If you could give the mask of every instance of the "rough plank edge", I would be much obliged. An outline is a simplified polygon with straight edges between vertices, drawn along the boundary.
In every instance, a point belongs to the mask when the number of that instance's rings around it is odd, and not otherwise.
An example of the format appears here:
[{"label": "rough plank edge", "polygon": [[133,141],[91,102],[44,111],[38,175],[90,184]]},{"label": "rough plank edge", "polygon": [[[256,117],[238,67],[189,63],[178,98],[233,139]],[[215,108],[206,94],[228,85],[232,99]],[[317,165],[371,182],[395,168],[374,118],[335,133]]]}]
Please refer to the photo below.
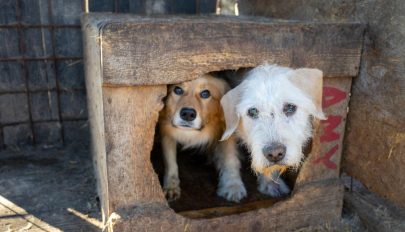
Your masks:
[{"label": "rough plank edge", "polygon": [[[112,14],[111,21],[104,19],[100,28],[102,38],[111,30],[121,29],[127,27],[134,27],[133,31],[138,27],[144,25],[163,26],[172,26],[176,24],[182,24],[187,25],[205,23],[210,25],[215,24],[223,24],[228,23],[231,25],[246,26],[250,24],[254,26],[264,25],[269,27],[286,28],[296,27],[303,28],[312,28],[321,27],[327,30],[332,27],[336,30],[352,29],[353,33],[353,41],[356,41],[357,49],[352,49],[356,51],[351,53],[346,52],[343,56],[348,56],[359,65],[353,66],[343,64],[346,68],[338,71],[328,66],[334,61],[328,61],[326,67],[323,67],[323,71],[326,76],[331,77],[349,76],[354,77],[358,75],[365,25],[360,23],[330,23],[291,21],[284,20],[280,21],[266,18],[244,17],[224,17],[212,15],[213,16],[167,16],[147,17],[141,18],[136,16],[130,17],[116,17]],[[275,62],[273,61],[280,58],[275,50],[272,54],[265,59],[253,61],[250,58],[248,63],[242,62],[235,58],[235,64],[231,65],[227,64],[211,65],[214,68],[196,68],[188,70],[182,68],[179,72],[176,82],[168,80],[158,80],[152,77],[145,79],[137,77],[134,73],[130,74],[126,73],[126,75],[136,76],[128,79],[118,78],[110,73],[108,68],[110,60],[106,59],[105,76],[103,79],[103,84],[113,86],[149,85],[164,84],[171,84],[179,82],[188,81],[196,78],[207,72],[256,66],[261,64],[267,60],[272,62],[297,68],[304,67],[301,65],[289,65],[295,59],[294,50],[291,50],[293,58],[289,61]],[[127,60],[121,64],[129,70],[136,68],[127,66],[126,63],[131,63]],[[320,57],[327,61],[330,57],[327,54],[321,53]],[[309,64],[305,67],[318,68],[313,64]],[[333,59],[341,59],[342,54],[338,55]],[[255,56],[261,56],[257,52]],[[170,74],[173,70],[168,69]],[[119,21],[121,19],[126,21]],[[345,50],[343,48],[338,50]],[[186,76],[184,72],[188,73]],[[106,44],[112,44],[107,42]],[[315,54],[309,54],[315,56]]]},{"label": "rough plank edge", "polygon": [[[91,140],[91,151],[95,170],[95,174],[97,182],[97,191],[100,198],[102,221],[105,224],[110,214],[109,208],[108,185],[108,181],[105,140],[104,130],[104,114],[102,92],[102,66],[100,40],[100,27],[94,22],[92,17],[86,17],[89,15],[83,14],[81,18],[81,22],[83,35],[84,59],[85,78],[86,84],[88,110],[88,114],[90,126]],[[95,103],[99,103],[98,107]]]},{"label": "rough plank edge", "polygon": [[[356,56],[360,62],[362,38],[364,32],[365,25],[358,22],[335,23],[327,22],[305,22],[299,21],[277,20],[259,17],[231,17],[211,15],[199,16],[153,16],[143,17],[138,15],[124,14],[117,15],[117,14],[93,13],[85,15],[89,22],[100,29],[102,36],[104,30],[110,27],[117,27],[132,26],[148,24],[166,24],[168,25],[178,23],[190,24],[195,23],[224,24],[222,23],[247,24],[262,25],[286,27],[315,27],[318,25],[327,28],[331,26],[342,28],[351,28],[356,29],[356,41],[359,41],[359,48],[357,53],[351,55]],[[145,84],[145,85],[160,84],[173,84],[170,82],[162,83],[162,80],[158,81],[151,80],[147,81],[131,80],[121,80],[105,77],[103,80],[103,85],[114,86],[127,86]],[[357,68],[352,68],[345,73],[340,73],[337,75],[331,70],[334,76],[357,76],[359,70],[357,65]],[[199,73],[191,74],[191,79],[195,78]],[[190,76],[185,79],[182,81],[190,80]],[[227,67],[231,69],[236,67]]]},{"label": "rough plank edge", "polygon": [[269,208],[279,201],[286,200],[289,198],[282,199],[270,199],[251,202],[244,204],[232,206],[216,207],[198,210],[193,210],[177,212],[180,215],[186,218],[195,219],[208,219],[218,217],[226,216],[243,213],[251,211],[265,208]]},{"label": "rough plank edge", "polygon": [[[314,130],[313,139],[313,149],[302,166],[298,175],[295,187],[296,187],[303,183],[321,180],[321,179],[338,178],[340,174],[339,170],[340,170],[341,165],[343,141],[345,134],[346,123],[348,114],[347,108],[350,102],[350,91],[353,78],[351,77],[341,77],[337,78],[333,77],[331,78],[327,77],[323,79],[324,87],[333,87],[346,93],[346,97],[338,102],[323,109],[324,112],[327,117],[332,116],[341,116],[341,121],[332,130],[339,133],[339,137],[330,141],[321,142],[320,138],[328,133],[327,128],[329,128],[329,124],[320,125],[321,121],[316,120],[318,130]],[[329,150],[330,152],[334,146],[339,148],[329,158],[332,163],[336,164],[336,168],[328,168],[320,162],[314,163],[315,160],[325,157]]]},{"label": "rough plank edge", "polygon": [[[257,231],[264,230],[289,231],[300,228],[310,226],[315,226],[321,224],[332,224],[336,223],[340,220],[343,201],[343,187],[339,179],[334,179],[315,183],[307,184],[297,192],[290,198],[284,201],[280,201],[271,207],[259,209],[247,212],[225,216],[206,219],[196,219],[186,218],[181,215],[176,213],[166,206],[159,204],[153,204],[141,205],[118,210],[117,213],[123,217],[115,223],[114,229],[118,231],[200,231]],[[287,219],[289,223],[285,223]]]},{"label": "rough plank edge", "polygon": [[321,150],[320,135],[321,133],[320,128],[320,120],[314,118],[313,123],[313,127],[314,127],[312,139],[312,149],[310,153],[302,165],[299,170],[298,176],[297,176],[293,191],[293,193],[300,189],[300,188],[306,184],[311,182],[311,178],[317,174],[314,174],[314,170],[311,168],[312,164],[310,162],[313,158],[319,154]]},{"label": "rough plank edge", "polygon": [[346,189],[344,193],[344,201],[345,207],[351,212],[357,214],[366,228],[371,231],[405,231],[405,208],[401,208],[400,206],[396,205],[389,201],[380,197],[366,189],[361,182],[347,175],[343,174],[342,178]]}]

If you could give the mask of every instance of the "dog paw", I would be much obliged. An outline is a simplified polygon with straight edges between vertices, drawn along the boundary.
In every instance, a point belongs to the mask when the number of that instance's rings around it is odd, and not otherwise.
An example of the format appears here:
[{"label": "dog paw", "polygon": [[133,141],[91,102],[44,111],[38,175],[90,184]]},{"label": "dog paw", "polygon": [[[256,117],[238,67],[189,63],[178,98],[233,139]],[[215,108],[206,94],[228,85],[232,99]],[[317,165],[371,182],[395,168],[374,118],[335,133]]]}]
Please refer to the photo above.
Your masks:
[{"label": "dog paw", "polygon": [[247,196],[247,192],[245,187],[241,180],[240,182],[240,180],[233,182],[224,184],[224,185],[219,186],[218,190],[217,191],[217,195],[226,199],[227,201],[238,202],[242,199]]},{"label": "dog paw", "polygon": [[172,176],[168,178],[165,178],[163,189],[165,196],[168,201],[174,201],[180,198],[181,192],[180,185],[180,181],[177,176]]},{"label": "dog paw", "polygon": [[179,186],[176,186],[172,187],[168,187],[163,189],[165,196],[168,201],[174,201],[180,198],[181,192],[181,190]]},{"label": "dog paw", "polygon": [[261,180],[259,182],[258,190],[262,193],[266,195],[268,195],[272,197],[282,197],[287,195],[290,193],[290,189],[289,188],[281,178],[277,178],[276,180],[266,180],[265,178],[261,178]]}]

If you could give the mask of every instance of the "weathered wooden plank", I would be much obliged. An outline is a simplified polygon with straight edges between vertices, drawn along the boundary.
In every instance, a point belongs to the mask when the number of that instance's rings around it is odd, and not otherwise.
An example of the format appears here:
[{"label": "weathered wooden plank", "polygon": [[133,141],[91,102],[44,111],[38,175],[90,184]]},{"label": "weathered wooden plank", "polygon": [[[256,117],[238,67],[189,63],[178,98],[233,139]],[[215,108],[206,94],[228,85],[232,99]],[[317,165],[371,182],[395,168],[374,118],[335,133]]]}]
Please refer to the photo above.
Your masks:
[{"label": "weathered wooden plank", "polygon": [[369,231],[378,232],[405,231],[405,209],[397,206],[390,202],[379,197],[365,188],[361,183],[353,179],[351,184],[348,180],[351,177],[345,176],[345,184],[349,190],[344,193],[344,203],[347,209],[357,214],[365,226]]},{"label": "weathered wooden plank", "polygon": [[342,185],[334,181],[329,181],[305,186],[295,193],[290,199],[278,203],[272,207],[239,214],[208,219],[189,219],[176,214],[165,206],[156,204],[151,204],[140,207],[120,209],[117,214],[127,215],[117,222],[113,229],[120,231],[253,231],[290,231],[299,228],[311,225],[317,225],[327,223],[333,223],[339,220],[341,212],[343,190]]},{"label": "weathered wooden plank", "polygon": [[103,87],[103,99],[105,139],[107,169],[106,178],[108,181],[108,196],[110,213],[119,208],[131,205],[155,202],[166,203],[165,199],[156,174],[153,169],[150,159],[150,153],[152,149],[156,123],[157,123],[159,112],[163,107],[162,99],[166,94],[166,85],[158,86],[144,86],[113,88]]},{"label": "weathered wooden plank", "polygon": [[314,67],[322,70],[326,76],[356,76],[358,71],[362,40],[363,28],[362,24],[326,23],[310,23],[278,21],[263,19],[256,19],[236,17],[162,17],[147,18],[110,15],[100,22],[91,24],[91,14],[86,20],[92,25],[100,28],[101,32],[103,68],[103,84],[120,85],[144,85],[173,83],[193,79],[206,72],[256,66],[264,62],[275,63],[291,67]]},{"label": "weathered wooden plank", "polygon": [[316,181],[324,179],[339,178],[340,172],[340,165],[347,114],[348,114],[348,106],[350,98],[350,93],[352,78],[350,77],[329,77],[324,78],[323,97],[323,110],[327,118],[327,119],[320,122],[320,127],[319,131],[315,131],[313,143],[313,150],[301,169],[297,181],[298,185],[309,181]]},{"label": "weathered wooden plank", "polygon": [[265,200],[257,201],[239,205],[224,207],[206,208],[208,209],[195,210],[185,211],[179,212],[180,215],[184,217],[193,219],[210,218],[225,216],[229,215],[242,213],[263,208],[267,208],[273,206],[277,201],[278,203],[279,199],[269,199]]},{"label": "weathered wooden plank", "polygon": [[106,220],[106,216],[110,215],[108,189],[107,166],[104,123],[102,88],[102,74],[101,49],[99,45],[99,33],[98,29],[94,27],[90,27],[83,23],[84,27],[83,34],[84,56],[85,79],[86,83],[88,116],[90,124],[91,144],[92,155],[97,182],[98,196],[99,194],[100,200],[103,224]]}]

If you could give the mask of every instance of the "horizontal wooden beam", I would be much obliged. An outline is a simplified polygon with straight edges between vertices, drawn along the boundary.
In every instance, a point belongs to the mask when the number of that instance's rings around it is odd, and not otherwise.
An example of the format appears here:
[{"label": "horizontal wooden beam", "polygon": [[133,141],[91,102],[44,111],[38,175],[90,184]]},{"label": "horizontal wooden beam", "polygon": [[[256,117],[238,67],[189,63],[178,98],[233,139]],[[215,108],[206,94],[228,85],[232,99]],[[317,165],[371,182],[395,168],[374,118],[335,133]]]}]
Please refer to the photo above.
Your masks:
[{"label": "horizontal wooden beam", "polygon": [[230,215],[234,214],[238,214],[254,210],[256,210],[264,208],[268,208],[272,206],[276,203],[280,201],[282,199],[271,198],[273,199],[268,199],[259,201],[251,202],[244,204],[237,205],[233,206],[229,206],[210,208],[198,210],[194,210],[179,212],[178,214],[184,217],[194,219],[208,218],[212,218]]},{"label": "horizontal wooden beam", "polygon": [[[295,192],[292,197],[284,201],[281,201],[269,208],[264,208],[238,214],[212,218],[202,218],[196,219],[192,216],[206,216],[211,217],[212,215],[201,214],[191,215],[190,211],[187,215],[176,214],[166,206],[154,203],[153,204],[117,209],[117,213],[125,216],[115,224],[114,230],[119,231],[292,231],[303,227],[312,226],[329,223],[329,224],[339,222],[343,200],[343,186],[335,181],[328,182],[319,182],[308,185]],[[217,213],[223,213],[223,208],[219,208]],[[187,218],[183,216],[190,216],[193,218]]]},{"label": "horizontal wooden beam", "polygon": [[145,85],[168,84],[194,79],[205,72],[256,66],[265,62],[292,67],[311,67],[321,69],[326,76],[348,76],[352,77],[357,75],[359,67],[364,27],[358,23],[324,23],[283,21],[260,18],[228,17],[213,16],[143,17],[128,15],[107,15],[91,14],[84,17],[84,29],[95,26],[99,31],[96,36],[99,40],[102,52],[103,85]]}]

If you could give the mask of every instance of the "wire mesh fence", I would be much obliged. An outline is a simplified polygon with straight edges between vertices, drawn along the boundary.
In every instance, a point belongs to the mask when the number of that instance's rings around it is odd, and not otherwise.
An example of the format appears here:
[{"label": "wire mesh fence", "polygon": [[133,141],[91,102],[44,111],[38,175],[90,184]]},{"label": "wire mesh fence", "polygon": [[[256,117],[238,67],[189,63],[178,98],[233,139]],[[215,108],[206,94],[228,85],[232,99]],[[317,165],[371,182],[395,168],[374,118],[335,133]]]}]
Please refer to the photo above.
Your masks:
[{"label": "wire mesh fence", "polygon": [[[82,146],[87,146],[89,142],[89,132],[87,116],[82,51],[82,40],[80,24],[80,16],[84,11],[84,0],[1,0],[0,5],[0,149],[30,146],[38,147],[63,146],[72,144]],[[126,0],[94,0],[89,2],[89,12],[106,12],[148,14],[150,9],[160,5],[163,14],[180,13],[184,14],[209,13],[215,12],[216,0],[140,0],[136,1]]]}]

